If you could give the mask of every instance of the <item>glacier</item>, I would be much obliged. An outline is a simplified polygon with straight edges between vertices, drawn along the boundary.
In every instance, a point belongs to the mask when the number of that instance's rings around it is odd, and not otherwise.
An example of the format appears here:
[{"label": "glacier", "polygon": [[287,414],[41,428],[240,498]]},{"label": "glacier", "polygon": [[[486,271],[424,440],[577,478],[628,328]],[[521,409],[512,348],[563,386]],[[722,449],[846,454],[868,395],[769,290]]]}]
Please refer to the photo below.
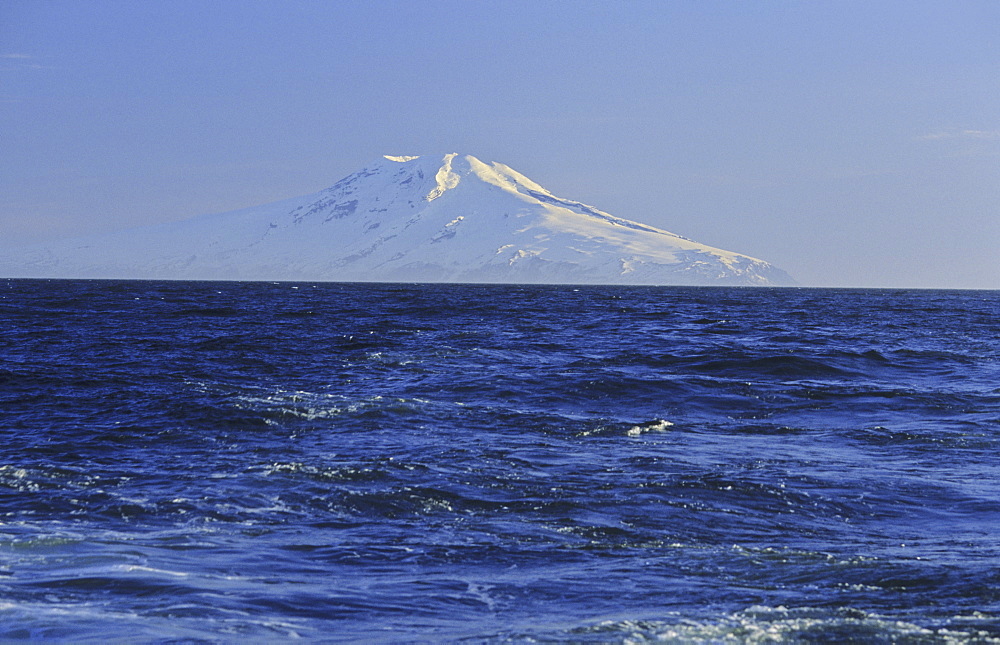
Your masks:
[{"label": "glacier", "polygon": [[615,216],[583,203],[561,198],[504,164],[483,162],[473,156],[452,153],[441,156],[385,156],[315,194],[250,208],[106,234],[45,243],[4,251],[0,257],[0,276],[25,277],[307,281],[439,282],[777,286],[796,284],[787,273],[765,261],[742,254],[711,247],[655,227]]}]

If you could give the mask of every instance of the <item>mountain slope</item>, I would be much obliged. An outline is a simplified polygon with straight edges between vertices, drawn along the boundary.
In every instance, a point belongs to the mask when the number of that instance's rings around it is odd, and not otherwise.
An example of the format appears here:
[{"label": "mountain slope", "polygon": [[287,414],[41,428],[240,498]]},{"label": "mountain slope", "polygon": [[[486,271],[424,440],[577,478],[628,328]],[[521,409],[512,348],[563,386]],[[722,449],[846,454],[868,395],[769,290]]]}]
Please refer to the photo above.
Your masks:
[{"label": "mountain slope", "polygon": [[385,157],[316,194],[233,212],[29,248],[0,260],[0,271],[10,277],[126,277],[133,278],[463,282],[781,285],[794,283],[788,275],[762,260],[702,245],[669,232],[614,216],[581,203],[559,198],[502,163],[486,164],[474,157],[451,154],[440,157]]}]

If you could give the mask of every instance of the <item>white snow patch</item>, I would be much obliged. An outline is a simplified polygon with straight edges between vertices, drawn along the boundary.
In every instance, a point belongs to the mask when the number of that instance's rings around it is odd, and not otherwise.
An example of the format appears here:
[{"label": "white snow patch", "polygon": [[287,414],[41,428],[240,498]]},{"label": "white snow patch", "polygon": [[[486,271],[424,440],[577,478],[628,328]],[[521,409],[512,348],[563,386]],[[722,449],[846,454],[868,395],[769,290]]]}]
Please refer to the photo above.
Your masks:
[{"label": "white snow patch", "polygon": [[452,162],[458,153],[450,153],[444,157],[443,162],[435,177],[437,185],[425,198],[428,202],[435,200],[442,195],[448,190],[453,189],[458,186],[461,176],[452,171]]},{"label": "white snow patch", "polygon": [[415,160],[419,158],[419,156],[398,156],[384,155],[384,158],[390,161],[398,162],[403,163]]},{"label": "white snow patch", "polygon": [[521,260],[538,256],[540,252],[536,251],[531,251],[523,249],[516,251],[510,259],[508,264],[512,265]]}]

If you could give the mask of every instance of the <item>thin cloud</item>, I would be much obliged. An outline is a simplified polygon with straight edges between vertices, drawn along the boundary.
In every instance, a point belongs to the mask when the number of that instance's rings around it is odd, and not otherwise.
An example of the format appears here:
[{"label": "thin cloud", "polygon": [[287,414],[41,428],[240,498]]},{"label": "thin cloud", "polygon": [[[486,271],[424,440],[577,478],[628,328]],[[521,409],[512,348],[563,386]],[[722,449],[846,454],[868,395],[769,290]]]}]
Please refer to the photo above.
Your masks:
[{"label": "thin cloud", "polygon": [[1000,130],[990,130],[986,131],[982,130],[966,130],[962,132],[962,136],[980,139],[1000,139]]},{"label": "thin cloud", "polygon": [[36,70],[55,69],[52,67],[35,62],[35,57],[29,54],[17,53],[8,53],[6,54],[0,54],[0,71]]},{"label": "thin cloud", "polygon": [[985,130],[966,129],[962,130],[947,130],[927,134],[917,137],[920,140],[936,140],[959,139],[976,139],[981,140],[1000,139],[1000,130]]}]

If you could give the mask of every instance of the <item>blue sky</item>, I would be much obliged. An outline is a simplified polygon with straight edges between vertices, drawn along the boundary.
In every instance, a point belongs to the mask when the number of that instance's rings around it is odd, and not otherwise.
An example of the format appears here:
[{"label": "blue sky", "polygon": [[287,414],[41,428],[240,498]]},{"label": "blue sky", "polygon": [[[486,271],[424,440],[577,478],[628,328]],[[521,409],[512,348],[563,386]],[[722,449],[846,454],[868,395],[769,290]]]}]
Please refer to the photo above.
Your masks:
[{"label": "blue sky", "polygon": [[382,155],[436,154],[455,151],[506,163],[558,194],[704,242],[771,261],[810,286],[1000,288],[1000,1],[652,2],[308,2],[200,1],[140,2],[4,0],[0,5],[0,233],[14,243],[176,220],[316,192]]}]

